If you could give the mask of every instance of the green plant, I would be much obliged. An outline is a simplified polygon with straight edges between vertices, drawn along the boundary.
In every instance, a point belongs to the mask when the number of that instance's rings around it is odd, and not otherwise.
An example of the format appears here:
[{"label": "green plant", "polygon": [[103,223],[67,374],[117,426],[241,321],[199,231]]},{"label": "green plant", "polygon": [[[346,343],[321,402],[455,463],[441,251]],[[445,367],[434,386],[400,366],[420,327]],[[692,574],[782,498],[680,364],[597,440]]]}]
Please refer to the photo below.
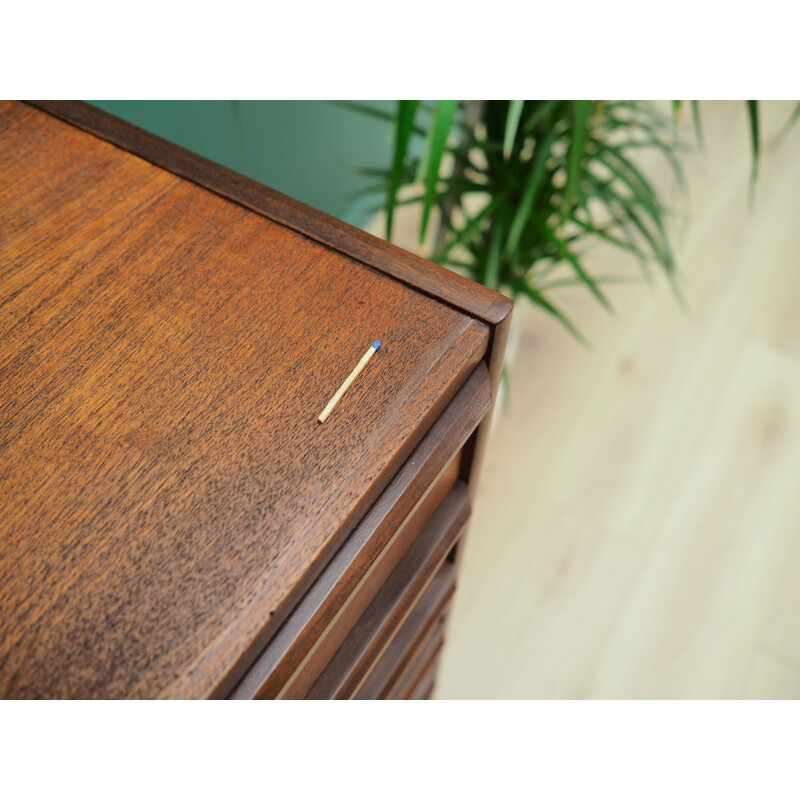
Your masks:
[{"label": "green plant", "polygon": [[[363,171],[376,179],[367,191],[384,195],[387,240],[392,238],[395,210],[403,204],[421,205],[419,241],[428,245],[428,258],[463,272],[473,279],[515,297],[523,295],[562,322],[579,339],[581,333],[552,298],[552,290],[571,284],[583,284],[607,309],[611,307],[602,286],[625,277],[592,274],[585,262],[586,246],[601,239],[636,256],[646,276],[654,263],[677,289],[675,263],[665,223],[667,212],[652,184],[637,165],[636,151],[646,148],[661,152],[682,184],[679,153],[687,147],[679,141],[675,124],[683,101],[673,101],[673,120],[650,103],[639,101],[406,101],[398,101],[395,115],[386,115],[394,125],[393,161],[389,168]],[[753,181],[757,175],[759,148],[758,109],[755,101],[747,101],[751,127]],[[703,143],[699,104],[691,101],[697,139]],[[351,102],[348,106],[381,116],[383,112]]]},{"label": "green plant", "polygon": [[[399,204],[421,203],[419,240],[434,239],[428,256],[438,263],[461,270],[476,281],[515,296],[524,295],[558,319],[580,339],[578,329],[549,296],[552,290],[575,282],[583,285],[607,308],[611,307],[602,286],[616,277],[592,275],[584,264],[582,245],[599,238],[637,255],[644,269],[653,261],[672,279],[676,267],[664,223],[664,210],[652,186],[631,158],[631,150],[643,147],[659,149],[668,159],[680,179],[680,165],[675,156],[677,145],[669,118],[647,104],[631,102],[547,101],[435,102],[399,101],[394,126],[394,156],[391,168],[379,172],[372,190],[386,192],[386,236],[391,240],[395,210]],[[425,138],[424,146],[411,149],[415,135]],[[427,235],[434,216],[438,227],[433,238]],[[410,187],[401,200],[398,196],[401,187]]]}]

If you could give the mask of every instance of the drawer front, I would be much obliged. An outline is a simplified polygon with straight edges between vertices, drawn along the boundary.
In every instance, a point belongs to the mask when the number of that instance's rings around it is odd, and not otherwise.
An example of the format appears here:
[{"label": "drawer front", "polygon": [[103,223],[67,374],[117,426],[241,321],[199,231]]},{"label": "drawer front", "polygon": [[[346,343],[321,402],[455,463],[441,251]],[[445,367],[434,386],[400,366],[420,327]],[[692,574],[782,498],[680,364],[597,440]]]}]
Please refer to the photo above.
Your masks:
[{"label": "drawer front", "polygon": [[413,688],[410,695],[404,699],[417,700],[425,700],[430,699],[434,688],[438,659],[436,659],[422,676],[417,684]]},{"label": "drawer front", "polygon": [[344,606],[317,641],[301,664],[284,686],[278,696],[282,699],[299,699],[304,697],[345,640],[355,624],[388,579],[443,499],[455,484],[458,478],[461,459],[461,450],[439,476],[415,509],[404,522],[348,598]]},{"label": "drawer front", "polygon": [[310,699],[340,699],[352,697],[356,694],[381,655],[435,574],[465,526],[470,512],[469,494],[465,484],[459,481],[448,494],[397,567],[324,670],[307,695]]},{"label": "drawer front", "polygon": [[444,625],[439,625],[427,638],[401,678],[397,685],[389,694],[388,699],[409,699],[413,697],[420,684],[425,682],[427,675],[434,670],[444,641]]},{"label": "drawer front", "polygon": [[397,685],[401,683],[409,668],[429,637],[442,623],[455,589],[455,566],[447,562],[441,566],[376,664],[369,673],[366,680],[355,695],[356,699],[380,699],[389,696]]},{"label": "drawer front", "polygon": [[460,449],[486,413],[490,403],[490,390],[486,366],[481,363],[473,372],[373,506],[329,563],[274,636],[257,654],[249,656],[250,665],[237,683],[223,693],[235,698],[291,698],[304,696],[323,671],[440,501],[451,488],[460,470]]}]

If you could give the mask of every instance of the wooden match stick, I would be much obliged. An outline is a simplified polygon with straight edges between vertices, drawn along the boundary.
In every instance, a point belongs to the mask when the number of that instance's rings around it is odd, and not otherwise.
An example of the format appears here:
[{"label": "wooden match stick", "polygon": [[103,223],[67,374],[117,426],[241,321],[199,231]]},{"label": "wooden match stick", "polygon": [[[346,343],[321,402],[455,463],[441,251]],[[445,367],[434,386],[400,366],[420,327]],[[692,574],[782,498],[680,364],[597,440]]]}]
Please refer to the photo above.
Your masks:
[{"label": "wooden match stick", "polygon": [[324,423],[339,401],[349,387],[364,368],[372,356],[381,347],[381,342],[376,339],[353,370],[334,395],[318,418],[318,423]]}]

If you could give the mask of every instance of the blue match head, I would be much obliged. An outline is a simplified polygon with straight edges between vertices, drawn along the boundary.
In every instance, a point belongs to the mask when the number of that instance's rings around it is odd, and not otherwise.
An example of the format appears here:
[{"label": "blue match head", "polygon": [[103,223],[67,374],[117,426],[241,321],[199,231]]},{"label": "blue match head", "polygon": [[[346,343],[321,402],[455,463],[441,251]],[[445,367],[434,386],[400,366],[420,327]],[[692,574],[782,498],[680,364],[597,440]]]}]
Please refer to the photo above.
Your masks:
[{"label": "blue match head", "polygon": [[381,344],[381,342],[377,340],[375,340],[372,345],[372,348],[376,351],[380,348]]}]

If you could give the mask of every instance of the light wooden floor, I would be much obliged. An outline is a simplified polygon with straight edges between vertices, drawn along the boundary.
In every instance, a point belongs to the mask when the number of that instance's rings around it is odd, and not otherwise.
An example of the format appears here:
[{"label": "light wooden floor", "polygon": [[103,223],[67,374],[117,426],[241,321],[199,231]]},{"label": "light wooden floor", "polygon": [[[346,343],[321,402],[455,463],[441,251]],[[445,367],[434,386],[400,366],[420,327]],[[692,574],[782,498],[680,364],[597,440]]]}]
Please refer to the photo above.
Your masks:
[{"label": "light wooden floor", "polygon": [[[519,309],[519,346],[511,372],[511,396],[490,443],[436,689],[438,698],[679,698],[800,697],[800,125],[776,148],[775,135],[793,106],[768,104],[762,107],[765,147],[754,210],[747,203],[749,152],[743,105],[706,103],[704,109],[707,154],[687,157],[688,198],[680,196],[655,160],[647,166],[666,191],[676,214],[672,224],[688,312],[681,311],[663,284],[615,287],[611,294],[618,313],[612,318],[581,292],[561,297],[594,347],[586,351],[542,313]],[[599,271],[619,272],[619,253],[599,248],[592,260]]]}]

